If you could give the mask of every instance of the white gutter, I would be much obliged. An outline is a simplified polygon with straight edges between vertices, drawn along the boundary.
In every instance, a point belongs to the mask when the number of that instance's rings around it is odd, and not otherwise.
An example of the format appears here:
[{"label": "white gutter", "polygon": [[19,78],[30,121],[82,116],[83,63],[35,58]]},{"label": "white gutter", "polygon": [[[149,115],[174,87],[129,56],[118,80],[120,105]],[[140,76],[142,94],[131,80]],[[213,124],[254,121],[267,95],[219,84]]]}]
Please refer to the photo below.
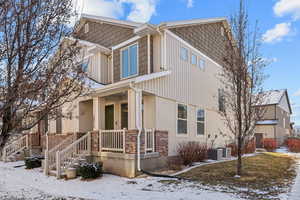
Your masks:
[{"label": "white gutter", "polygon": [[142,131],[141,117],[142,109],[142,105],[141,100],[142,90],[140,89],[135,88],[131,82],[129,87],[135,91],[135,97],[136,110],[135,108],[136,117],[135,115],[136,121],[136,128],[138,129],[137,144],[137,167],[138,171],[141,171],[141,153],[140,149],[141,145],[141,139],[140,139]]},{"label": "white gutter", "polygon": [[151,60],[150,62],[151,54],[150,56],[151,52],[151,48],[150,50],[151,46],[151,38],[149,37],[151,37],[149,33],[147,36],[147,53],[148,59],[147,57],[148,61],[148,64],[147,62],[148,66],[148,74],[152,73],[151,72]]}]

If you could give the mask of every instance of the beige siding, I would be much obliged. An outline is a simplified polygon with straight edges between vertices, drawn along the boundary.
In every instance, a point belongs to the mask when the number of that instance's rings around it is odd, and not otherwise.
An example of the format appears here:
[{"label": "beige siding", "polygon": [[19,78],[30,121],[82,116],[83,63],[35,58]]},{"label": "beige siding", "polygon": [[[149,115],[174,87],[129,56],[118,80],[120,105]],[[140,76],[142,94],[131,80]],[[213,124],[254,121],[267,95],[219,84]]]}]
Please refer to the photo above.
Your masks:
[{"label": "beige siding", "polygon": [[[170,76],[144,82],[136,85],[145,91],[152,93],[158,96],[156,100],[156,128],[162,130],[169,130],[169,155],[175,155],[178,144],[183,141],[198,141],[205,143],[207,140],[208,135],[213,135],[217,134],[218,138],[215,142],[215,147],[220,146],[224,146],[227,141],[228,143],[229,138],[221,136],[220,132],[226,133],[224,122],[218,112],[218,107],[217,94],[218,90],[221,86],[218,76],[220,72],[220,66],[217,65],[198,52],[195,52],[172,36],[168,34],[166,43],[167,49],[167,55],[166,66],[171,72]],[[188,135],[186,136],[177,135],[176,131],[177,117],[176,119],[177,107],[177,103],[188,104]],[[205,109],[206,117],[205,136],[196,136],[196,112],[197,108]],[[195,54],[199,58],[204,59],[206,63],[206,67],[204,71],[195,66],[190,64],[190,59],[191,53]],[[187,62],[180,59],[180,48],[185,46],[189,51],[189,58]]]},{"label": "beige siding", "polygon": [[264,111],[263,119],[266,120],[275,120],[276,118],[276,105],[268,105],[270,106],[265,106],[263,111]]},{"label": "beige siding", "polygon": [[107,84],[111,82],[111,70],[110,72],[111,67],[109,64],[108,56],[105,55],[101,53],[96,53],[95,55],[91,56],[89,60],[88,73],[89,77],[98,82],[105,84]]},{"label": "beige siding", "polygon": [[263,137],[266,138],[275,138],[275,126],[271,125],[258,125],[260,126],[256,126],[255,129],[255,133],[263,133]]}]

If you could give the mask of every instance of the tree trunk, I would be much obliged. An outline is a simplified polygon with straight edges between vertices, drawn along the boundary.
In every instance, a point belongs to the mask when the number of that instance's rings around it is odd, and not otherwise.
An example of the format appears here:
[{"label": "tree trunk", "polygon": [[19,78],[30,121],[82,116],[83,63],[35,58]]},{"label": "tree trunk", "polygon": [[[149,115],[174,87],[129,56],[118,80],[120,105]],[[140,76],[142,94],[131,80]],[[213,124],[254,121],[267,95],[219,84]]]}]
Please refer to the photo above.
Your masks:
[{"label": "tree trunk", "polygon": [[237,154],[238,153],[237,168],[237,175],[240,176],[242,175],[242,144],[241,137],[239,137],[238,140],[238,150]]},{"label": "tree trunk", "polygon": [[5,111],[3,115],[2,122],[2,128],[0,136],[0,152],[3,149],[9,137],[9,134],[12,130],[12,118],[11,107],[8,107]]}]

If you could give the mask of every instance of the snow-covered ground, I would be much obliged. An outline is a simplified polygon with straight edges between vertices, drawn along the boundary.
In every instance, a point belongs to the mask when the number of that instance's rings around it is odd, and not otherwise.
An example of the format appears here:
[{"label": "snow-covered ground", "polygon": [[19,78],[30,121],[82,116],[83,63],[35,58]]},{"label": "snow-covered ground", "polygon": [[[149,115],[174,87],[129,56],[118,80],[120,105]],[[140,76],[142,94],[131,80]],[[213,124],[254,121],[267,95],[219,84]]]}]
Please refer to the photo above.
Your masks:
[{"label": "snow-covered ground", "polygon": [[97,199],[102,200],[110,199],[123,200],[127,199],[134,200],[150,200],[154,199],[173,200],[200,200],[198,199],[213,200],[219,199],[226,200],[235,200],[239,198],[233,196],[233,195],[220,192],[216,192],[212,190],[207,190],[203,188],[188,187],[188,183],[181,183],[177,185],[174,184],[168,185],[158,182],[165,179],[149,177],[150,178],[141,178],[131,179],[123,178],[111,175],[105,175],[101,178],[93,181],[82,181],[78,179],[65,181],[66,180],[58,180],[54,177],[47,177],[38,170],[25,170],[24,167],[18,168],[12,167],[23,163],[22,162],[8,163],[0,162],[0,199],[49,199],[55,199],[60,197],[64,197],[70,199],[74,199],[72,197],[87,199]]},{"label": "snow-covered ground", "polygon": [[[65,199],[97,199],[102,200],[110,199],[123,200],[127,199],[134,200],[141,200],[159,199],[168,200],[197,200],[201,199],[206,200],[214,200],[218,199],[227,200],[240,200],[241,198],[225,192],[220,192],[223,190],[214,189],[206,186],[196,185],[194,183],[181,181],[175,184],[168,184],[160,182],[170,180],[170,179],[152,177],[129,179],[111,175],[106,175],[94,181],[81,181],[80,179],[70,180],[58,180],[54,177],[48,177],[41,173],[40,169],[28,170],[24,169],[24,167],[14,168],[17,165],[23,164],[23,162],[6,163],[0,162],[0,199],[18,200],[22,199],[27,200],[32,199],[36,200],[43,199],[55,200],[64,198]],[[280,199],[285,200],[300,200],[300,160],[299,162],[299,172],[294,185],[290,194],[286,194],[280,195]],[[286,153],[286,149],[280,149],[279,152]],[[300,154],[292,154],[300,157]],[[183,171],[187,171],[191,169],[186,169]]]}]

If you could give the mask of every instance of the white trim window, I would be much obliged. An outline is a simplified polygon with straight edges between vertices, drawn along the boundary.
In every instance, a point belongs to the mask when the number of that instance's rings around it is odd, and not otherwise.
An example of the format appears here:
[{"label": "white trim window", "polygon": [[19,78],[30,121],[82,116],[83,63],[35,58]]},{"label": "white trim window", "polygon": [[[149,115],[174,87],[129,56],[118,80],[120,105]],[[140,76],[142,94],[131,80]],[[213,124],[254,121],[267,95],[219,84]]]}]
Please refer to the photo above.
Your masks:
[{"label": "white trim window", "polygon": [[205,60],[200,58],[198,64],[199,69],[204,70],[205,70],[206,63]]},{"label": "white trim window", "polygon": [[86,23],[84,26],[84,33],[88,33],[89,31],[89,23]]},{"label": "white trim window", "polygon": [[197,56],[196,55],[192,53],[191,56],[191,64],[193,65],[197,65]]},{"label": "white trim window", "polygon": [[188,61],[188,49],[183,47],[181,47],[180,52],[180,58],[185,61]]},{"label": "white trim window", "polygon": [[88,72],[89,60],[86,60],[81,62],[80,61],[79,66],[82,71],[82,72],[87,73]]},{"label": "white trim window", "polygon": [[187,105],[179,104],[177,106],[177,134],[187,134]]},{"label": "white trim window", "polygon": [[122,49],[121,50],[121,78],[128,78],[134,76],[138,74],[138,44],[136,43],[134,44],[129,46]]},{"label": "white trim window", "polygon": [[205,110],[201,109],[198,109],[196,114],[197,116],[196,115],[197,131],[197,135],[204,135],[205,133]]}]

